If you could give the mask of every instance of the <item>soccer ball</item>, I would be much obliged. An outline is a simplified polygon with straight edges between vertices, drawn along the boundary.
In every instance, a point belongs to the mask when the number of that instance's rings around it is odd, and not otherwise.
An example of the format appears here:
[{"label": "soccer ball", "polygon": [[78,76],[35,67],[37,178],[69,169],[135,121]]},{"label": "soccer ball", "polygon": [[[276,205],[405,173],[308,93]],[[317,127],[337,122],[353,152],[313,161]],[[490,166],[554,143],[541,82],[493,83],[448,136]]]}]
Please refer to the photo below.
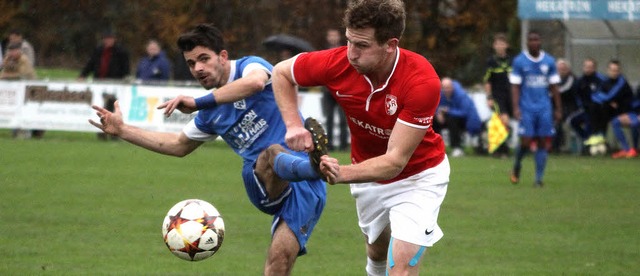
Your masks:
[{"label": "soccer ball", "polygon": [[164,219],[162,226],[162,231],[164,242],[172,253],[179,258],[189,261],[199,261],[208,258],[218,251],[223,242],[225,229],[224,222],[220,214],[216,208],[208,202],[197,199],[188,199],[175,204],[168,212]]},{"label": "soccer ball", "polygon": [[600,144],[598,144],[590,146],[589,151],[592,156],[602,155],[606,154],[607,149],[606,144],[602,143]]}]

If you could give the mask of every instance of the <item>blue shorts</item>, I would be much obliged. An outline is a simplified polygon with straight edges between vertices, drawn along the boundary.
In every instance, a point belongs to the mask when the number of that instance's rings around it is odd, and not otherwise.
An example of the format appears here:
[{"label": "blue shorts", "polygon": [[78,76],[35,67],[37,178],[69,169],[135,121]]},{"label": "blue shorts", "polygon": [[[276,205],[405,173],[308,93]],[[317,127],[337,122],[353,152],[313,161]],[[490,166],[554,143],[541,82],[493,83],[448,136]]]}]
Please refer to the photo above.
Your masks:
[{"label": "blue shorts", "polygon": [[526,137],[551,137],[555,136],[555,131],[553,117],[552,112],[549,108],[544,110],[536,111],[521,111],[521,119],[519,123],[518,130],[518,135]]},{"label": "blue shorts", "polygon": [[300,246],[299,256],[306,254],[306,243],[319,219],[326,203],[326,185],[324,181],[320,180],[294,182],[290,182],[288,187],[276,200],[269,200],[264,186],[259,180],[255,174],[254,169],[255,163],[244,162],[242,174],[246,191],[251,202],[255,206],[261,211],[267,214],[274,216],[271,229],[272,235],[279,220],[283,219],[296,236]]}]

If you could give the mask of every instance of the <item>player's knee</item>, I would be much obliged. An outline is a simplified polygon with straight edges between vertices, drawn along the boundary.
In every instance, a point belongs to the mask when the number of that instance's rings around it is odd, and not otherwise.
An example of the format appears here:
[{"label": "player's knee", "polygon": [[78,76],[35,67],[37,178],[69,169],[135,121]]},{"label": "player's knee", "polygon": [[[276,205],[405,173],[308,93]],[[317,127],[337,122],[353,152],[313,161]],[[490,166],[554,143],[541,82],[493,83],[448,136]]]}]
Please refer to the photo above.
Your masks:
[{"label": "player's knee", "polygon": [[277,247],[271,247],[269,252],[265,266],[265,272],[272,272],[270,273],[264,273],[267,275],[289,275],[294,264],[297,256],[297,252],[291,248]]},{"label": "player's knee", "polygon": [[278,144],[273,144],[259,154],[256,167],[257,170],[264,169],[269,168],[267,167],[272,167],[274,163],[274,160],[278,153],[283,152],[287,152],[285,148]]}]

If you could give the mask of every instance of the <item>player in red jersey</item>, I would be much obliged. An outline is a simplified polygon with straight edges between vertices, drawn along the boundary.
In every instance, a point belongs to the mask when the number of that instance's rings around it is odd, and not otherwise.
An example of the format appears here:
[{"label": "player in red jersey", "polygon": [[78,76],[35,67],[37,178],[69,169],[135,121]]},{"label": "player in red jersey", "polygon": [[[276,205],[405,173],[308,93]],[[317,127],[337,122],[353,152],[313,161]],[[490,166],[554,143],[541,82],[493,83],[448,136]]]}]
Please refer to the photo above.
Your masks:
[{"label": "player in red jersey", "polygon": [[299,123],[296,86],[326,86],[345,112],[352,137],[352,165],[340,165],[337,160],[326,155],[321,157],[320,169],[330,183],[351,183],[351,192],[356,201],[359,224],[366,238],[368,259],[366,269],[368,275],[384,275],[386,270],[389,274],[418,275],[423,253],[444,235],[437,223],[440,206],[446,194],[450,170],[442,138],[430,127],[440,99],[440,80],[430,63],[423,56],[398,47],[404,28],[406,15],[403,1],[398,0],[360,0],[351,2],[344,16],[348,46],[301,54],[278,64],[274,70],[273,82],[276,100],[287,127],[286,142],[294,150],[314,151],[311,134]]}]

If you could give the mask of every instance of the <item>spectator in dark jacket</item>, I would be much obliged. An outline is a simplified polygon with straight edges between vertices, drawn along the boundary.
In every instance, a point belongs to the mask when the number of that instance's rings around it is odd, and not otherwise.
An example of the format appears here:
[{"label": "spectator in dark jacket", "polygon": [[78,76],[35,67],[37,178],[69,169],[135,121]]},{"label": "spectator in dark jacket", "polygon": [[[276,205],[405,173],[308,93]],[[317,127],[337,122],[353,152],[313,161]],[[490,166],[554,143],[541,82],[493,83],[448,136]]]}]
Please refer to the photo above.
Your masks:
[{"label": "spectator in dark jacket", "polygon": [[582,140],[584,142],[591,136],[591,122],[589,116],[590,113],[589,108],[592,106],[591,95],[597,92],[600,88],[605,78],[605,76],[597,72],[597,61],[591,58],[586,58],[583,62],[582,71],[582,75],[577,82],[577,90],[576,101],[578,109],[579,110],[570,115],[568,119],[573,130]]},{"label": "spectator in dark jacket", "polygon": [[127,50],[118,44],[116,42],[116,38],[114,34],[110,32],[105,32],[102,39],[102,43],[95,49],[90,58],[82,70],[79,79],[82,80],[92,74],[94,79],[123,79],[130,74],[130,69],[129,54]]},{"label": "spectator in dark jacket", "polygon": [[151,40],[147,43],[146,50],[147,55],[140,60],[137,66],[136,75],[136,79],[141,80],[144,82],[163,81],[169,80],[171,72],[171,65],[160,45],[156,40]]},{"label": "spectator in dark jacket", "polygon": [[[91,74],[94,79],[103,80],[121,80],[130,75],[130,67],[129,54],[127,50],[116,43],[116,36],[111,32],[104,32],[102,39],[102,43],[95,49],[87,63],[82,70],[78,79],[83,80]],[[117,99],[115,95],[111,94],[103,94],[104,103],[103,107],[110,111],[114,111],[114,104]],[[105,140],[109,138],[105,133],[98,133],[98,139]],[[118,138],[114,137],[110,138],[114,140]]]}]

